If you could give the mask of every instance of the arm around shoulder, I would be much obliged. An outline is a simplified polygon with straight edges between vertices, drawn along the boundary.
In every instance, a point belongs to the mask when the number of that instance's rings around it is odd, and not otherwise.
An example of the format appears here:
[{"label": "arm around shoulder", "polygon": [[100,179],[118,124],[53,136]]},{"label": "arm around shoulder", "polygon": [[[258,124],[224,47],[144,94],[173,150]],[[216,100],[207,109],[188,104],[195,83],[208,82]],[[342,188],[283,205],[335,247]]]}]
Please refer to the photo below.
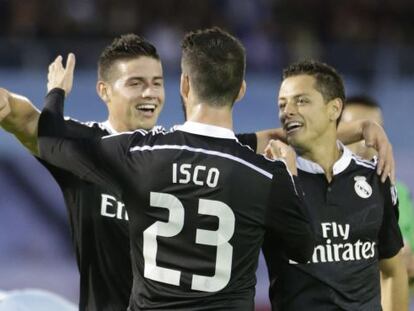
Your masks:
[{"label": "arm around shoulder", "polygon": [[299,179],[289,173],[284,164],[282,168],[278,168],[275,172],[276,176],[273,178],[267,217],[268,225],[268,236],[273,236],[272,240],[278,241],[289,259],[299,263],[306,263],[311,259],[313,252],[315,243],[314,228],[307,205],[303,197],[303,191],[300,185]]}]

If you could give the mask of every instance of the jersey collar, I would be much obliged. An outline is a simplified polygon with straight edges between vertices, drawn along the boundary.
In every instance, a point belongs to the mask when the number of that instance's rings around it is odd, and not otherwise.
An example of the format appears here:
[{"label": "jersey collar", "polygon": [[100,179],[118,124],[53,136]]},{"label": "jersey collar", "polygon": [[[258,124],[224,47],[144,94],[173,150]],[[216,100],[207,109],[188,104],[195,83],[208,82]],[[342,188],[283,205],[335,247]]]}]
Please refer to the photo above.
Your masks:
[{"label": "jersey collar", "polygon": [[210,125],[202,123],[192,121],[188,121],[183,124],[178,126],[177,126],[176,130],[178,130],[194,134],[217,138],[232,139],[236,140],[236,137],[233,131],[229,129],[217,126]]},{"label": "jersey collar", "polygon": [[102,125],[105,129],[110,135],[117,134],[119,133],[114,129],[110,123],[110,121],[108,120],[106,121],[100,124],[102,124]]},{"label": "jersey collar", "polygon": [[[349,165],[352,159],[352,152],[339,141],[337,141],[338,148],[343,151],[341,156],[335,163],[333,167],[333,175],[336,175],[344,171]],[[314,162],[307,159],[301,157],[297,157],[297,167],[301,170],[309,173],[318,174],[324,174],[324,171],[320,165]]]}]

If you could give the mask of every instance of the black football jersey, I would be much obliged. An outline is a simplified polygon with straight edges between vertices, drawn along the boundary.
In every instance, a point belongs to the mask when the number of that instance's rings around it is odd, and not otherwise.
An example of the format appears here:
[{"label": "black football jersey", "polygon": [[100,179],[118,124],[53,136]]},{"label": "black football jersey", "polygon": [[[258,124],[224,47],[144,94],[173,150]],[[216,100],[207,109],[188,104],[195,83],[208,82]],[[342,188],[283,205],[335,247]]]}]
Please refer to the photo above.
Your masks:
[{"label": "black football jersey", "polygon": [[[313,234],[301,196],[302,191],[282,161],[271,161],[254,153],[250,148],[241,144],[231,130],[189,121],[169,132],[155,129],[149,132],[141,130],[130,133],[83,139],[62,138],[61,128],[63,123],[57,122],[52,130],[39,132],[39,146],[42,157],[49,162],[72,172],[84,179],[97,183],[111,190],[125,202],[128,211],[133,275],[133,287],[129,306],[130,310],[253,310],[255,275],[260,248],[266,231],[286,254],[298,262],[307,261],[313,247]],[[63,101],[63,96],[55,90],[48,94],[49,100]]]},{"label": "black football jersey", "polygon": [[403,243],[396,216],[398,212],[396,192],[389,182],[381,183],[380,178],[377,174],[375,163],[364,160],[351,153],[349,149],[343,147],[343,154],[333,167],[333,179],[329,184],[322,169],[318,164],[302,158],[298,158],[299,175],[316,233],[316,243],[311,260],[306,264],[300,264],[288,257],[278,254],[276,245],[270,240],[265,241],[264,252],[269,270],[271,282],[270,295],[273,310],[381,310],[379,270],[379,260],[395,256],[402,247]]},{"label": "black football jersey", "polygon": [[[130,256],[130,250],[128,226],[128,217],[125,206],[121,199],[109,189],[84,180],[69,172],[51,165],[44,161],[39,161],[46,167],[56,180],[62,191],[69,218],[73,245],[75,249],[80,278],[79,311],[112,311],[127,310],[132,284],[132,274]],[[101,137],[115,132],[108,122],[100,123],[92,122],[82,123],[72,119],[65,119],[66,134],[75,137]],[[63,112],[63,105],[47,105],[45,108]],[[39,125],[39,132],[46,126],[50,126],[45,118],[40,118]]]}]

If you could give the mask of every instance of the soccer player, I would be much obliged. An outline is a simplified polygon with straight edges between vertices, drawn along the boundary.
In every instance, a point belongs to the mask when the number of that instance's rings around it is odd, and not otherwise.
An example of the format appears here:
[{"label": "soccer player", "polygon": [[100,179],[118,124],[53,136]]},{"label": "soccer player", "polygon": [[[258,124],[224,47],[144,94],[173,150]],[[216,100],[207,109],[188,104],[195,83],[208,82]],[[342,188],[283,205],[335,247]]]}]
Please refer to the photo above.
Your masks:
[{"label": "soccer player", "polygon": [[[128,233],[126,229],[127,214],[123,202],[108,190],[83,181],[71,174],[43,163],[52,172],[62,189],[69,212],[74,245],[76,250],[80,275],[80,310],[100,310],[104,305],[115,310],[127,305],[131,282],[129,256]],[[108,107],[109,111],[108,121],[102,123],[92,122],[86,124],[67,119],[68,132],[75,137],[113,134],[120,131],[151,128],[155,123],[164,101],[162,82],[162,68],[156,50],[150,43],[135,35],[124,35],[117,39],[102,53],[99,63],[99,80],[97,86],[98,93]],[[37,127],[40,112],[25,98],[0,88],[0,125],[17,137],[33,154],[37,154]],[[386,152],[391,150],[385,134],[380,128],[368,123],[356,122],[343,131],[346,141],[360,140],[362,133],[366,140],[372,141],[379,149],[380,158],[383,162],[383,175],[392,169],[392,154]],[[254,140],[254,150],[262,152],[269,139],[277,134],[272,130],[237,136],[240,140],[249,144]],[[70,55],[67,70],[73,74],[74,58]],[[58,57],[52,66],[62,66],[62,58]],[[68,95],[72,85],[66,89]],[[118,271],[120,277],[114,271]]]},{"label": "soccer player", "polygon": [[[63,193],[70,220],[73,244],[76,251],[77,262],[80,273],[80,291],[79,310],[98,311],[119,311],[127,308],[132,285],[132,277],[128,228],[128,216],[121,198],[108,189],[82,180],[73,174],[42,162],[55,178]],[[136,35],[128,34],[117,38],[103,50],[98,63],[98,73],[97,92],[108,108],[108,120],[102,123],[93,122],[82,124],[74,120],[65,121],[71,135],[79,137],[90,137],[103,136],[123,131],[152,128],[155,124],[164,104],[164,93],[162,65],[156,49],[151,43]],[[37,131],[40,112],[24,97],[2,90],[0,96],[0,125],[17,137],[33,154],[37,155]],[[69,57],[66,70],[73,75],[75,61],[73,55]],[[61,61],[60,57],[52,66],[57,66]],[[69,80],[68,93],[73,80]]]},{"label": "soccer player", "polygon": [[396,217],[397,205],[396,194],[388,178],[384,185],[376,173],[376,164],[357,157],[337,140],[337,125],[342,112],[345,95],[342,79],[333,68],[323,63],[312,61],[304,61],[293,64],[284,70],[278,97],[279,113],[280,120],[286,133],[289,144],[294,147],[299,156],[297,160],[298,171],[316,233],[316,244],[311,260],[306,264],[300,264],[288,256],[284,256],[275,251],[275,244],[270,238],[266,241],[264,250],[271,280],[270,294],[273,310],[381,310],[380,271],[388,277],[387,299],[390,303],[388,310],[407,311],[407,277],[402,260],[401,251],[403,244]]},{"label": "soccer player", "polygon": [[[182,43],[182,71],[180,89],[188,121],[170,132],[154,130],[148,132],[141,130],[130,133],[85,139],[61,138],[65,133],[63,117],[55,115],[48,109],[43,110],[39,123],[39,144],[41,156],[52,163],[112,189],[123,198],[128,210],[134,280],[130,303],[130,310],[164,309],[169,310],[253,310],[255,275],[260,247],[266,230],[271,234],[279,248],[300,262],[308,260],[313,246],[313,233],[307,219],[300,189],[282,161],[271,161],[254,153],[251,149],[239,143],[232,130],[232,108],[234,103],[244,95],[245,51],[240,41],[218,28],[188,33]],[[46,100],[61,104],[64,98],[64,89],[52,89]],[[295,173],[294,153],[286,146],[281,146],[291,169]],[[49,76],[49,87],[63,87],[57,72]]]},{"label": "soccer player", "polygon": [[[399,202],[399,225],[405,244],[403,249],[404,259],[407,269],[408,274],[410,278],[414,277],[414,206],[411,197],[411,195],[406,185],[399,181],[396,184]],[[381,125],[383,124],[383,120],[381,108],[377,101],[367,96],[360,95],[347,98],[345,107],[341,119],[341,123],[351,121],[363,119],[369,119]],[[377,155],[376,151],[372,148],[367,148],[362,140],[356,143],[348,145],[347,146],[351,151],[365,159],[370,160]]]}]

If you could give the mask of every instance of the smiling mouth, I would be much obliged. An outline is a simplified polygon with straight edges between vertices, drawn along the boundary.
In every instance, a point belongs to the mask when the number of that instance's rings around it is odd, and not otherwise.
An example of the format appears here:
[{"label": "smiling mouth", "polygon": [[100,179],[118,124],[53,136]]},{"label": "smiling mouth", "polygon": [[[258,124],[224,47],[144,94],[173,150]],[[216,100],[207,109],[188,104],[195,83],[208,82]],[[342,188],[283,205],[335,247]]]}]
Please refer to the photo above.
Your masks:
[{"label": "smiling mouth", "polygon": [[291,122],[286,122],[283,127],[287,134],[291,134],[297,131],[304,126],[303,125],[301,122],[295,121],[289,121]]},{"label": "smiling mouth", "polygon": [[156,109],[156,105],[154,104],[144,104],[142,105],[137,105],[136,108],[139,112],[140,111],[146,113],[154,113],[155,109]]}]

